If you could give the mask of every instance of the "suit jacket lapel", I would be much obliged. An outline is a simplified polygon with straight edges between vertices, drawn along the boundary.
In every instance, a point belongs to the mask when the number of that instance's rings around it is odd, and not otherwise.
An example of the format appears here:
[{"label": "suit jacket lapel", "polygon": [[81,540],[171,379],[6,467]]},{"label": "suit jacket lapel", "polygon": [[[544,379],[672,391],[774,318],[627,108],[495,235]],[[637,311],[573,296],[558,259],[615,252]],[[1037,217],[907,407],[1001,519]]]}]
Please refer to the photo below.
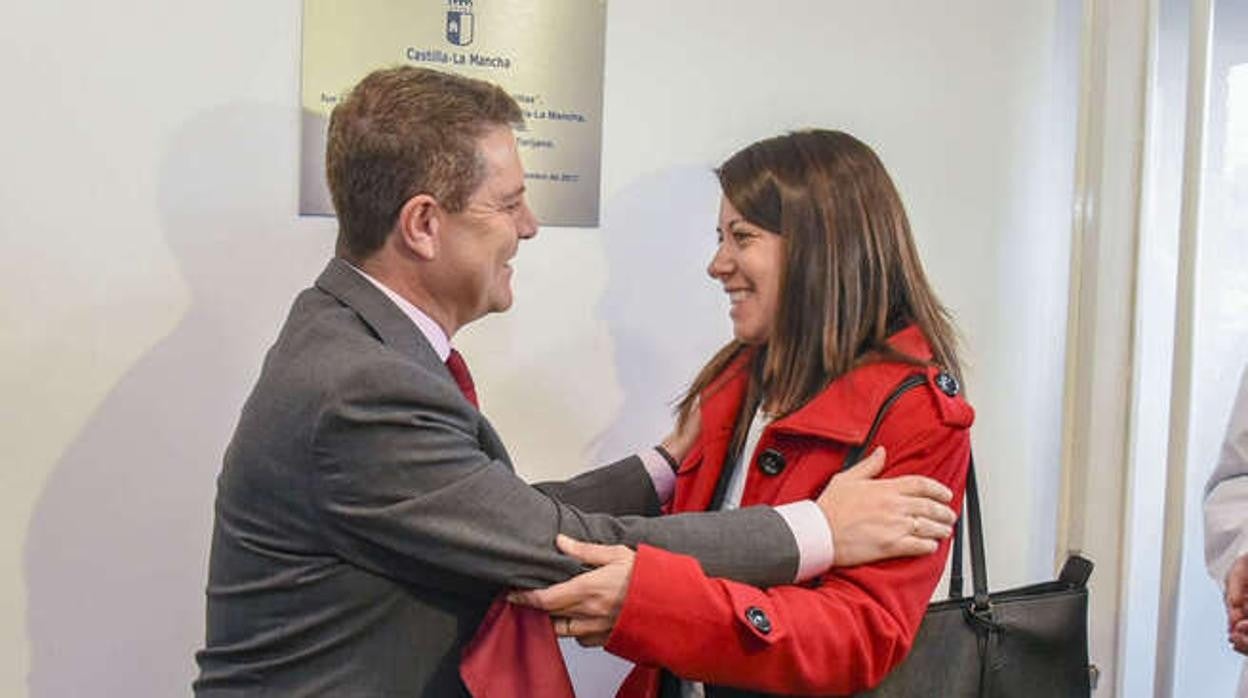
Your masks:
[{"label": "suit jacket lapel", "polygon": [[[365,322],[382,342],[421,364],[439,369],[436,373],[454,386],[454,381],[435,351],[424,335],[398,307],[371,283],[342,259],[334,257],[315,282],[316,287],[331,295],[350,308]],[[509,468],[513,467],[502,440],[484,416],[480,415],[477,438],[484,452],[490,457],[503,463]]]},{"label": "suit jacket lapel", "polygon": [[[345,261],[335,256],[315,282],[317,287],[333,296],[356,312],[361,318],[384,343],[414,360],[424,364],[434,366],[443,364],[425,337],[409,318],[386,296]],[[453,382],[448,373],[447,378]]]}]

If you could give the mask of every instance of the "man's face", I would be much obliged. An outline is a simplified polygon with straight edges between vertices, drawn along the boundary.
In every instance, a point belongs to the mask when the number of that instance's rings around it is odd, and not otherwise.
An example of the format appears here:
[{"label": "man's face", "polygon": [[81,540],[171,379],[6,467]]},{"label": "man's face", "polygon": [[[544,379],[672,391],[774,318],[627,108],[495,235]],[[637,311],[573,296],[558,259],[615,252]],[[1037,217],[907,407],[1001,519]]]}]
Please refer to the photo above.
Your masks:
[{"label": "man's face", "polygon": [[490,312],[500,312],[509,308],[513,300],[511,285],[512,268],[509,262],[516,254],[520,240],[533,237],[538,229],[536,218],[526,203],[524,176],[514,136],[510,128],[498,127],[487,132],[477,143],[486,174],[483,182],[469,197],[466,206],[460,212],[446,215],[444,232],[441,236],[439,257],[447,274],[449,288],[442,299],[454,316],[456,326],[460,327]]}]

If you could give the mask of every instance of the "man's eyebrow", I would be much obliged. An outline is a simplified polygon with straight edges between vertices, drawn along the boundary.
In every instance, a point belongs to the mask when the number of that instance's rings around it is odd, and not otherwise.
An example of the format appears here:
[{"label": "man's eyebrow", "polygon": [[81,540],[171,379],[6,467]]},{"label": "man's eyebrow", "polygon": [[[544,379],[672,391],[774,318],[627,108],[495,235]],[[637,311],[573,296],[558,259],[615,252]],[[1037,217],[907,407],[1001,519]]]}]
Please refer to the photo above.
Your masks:
[{"label": "man's eyebrow", "polygon": [[510,200],[518,198],[524,195],[526,191],[526,186],[522,184],[513,191],[503,194],[501,198],[503,200]]}]

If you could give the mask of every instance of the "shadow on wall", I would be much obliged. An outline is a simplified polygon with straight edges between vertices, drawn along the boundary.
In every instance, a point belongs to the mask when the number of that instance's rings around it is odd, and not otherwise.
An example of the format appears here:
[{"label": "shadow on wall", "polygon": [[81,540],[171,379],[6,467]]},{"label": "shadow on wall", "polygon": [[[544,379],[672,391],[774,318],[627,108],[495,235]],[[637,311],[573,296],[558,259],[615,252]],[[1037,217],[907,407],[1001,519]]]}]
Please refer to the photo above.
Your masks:
[{"label": "shadow on wall", "polygon": [[192,653],[203,644],[204,591],[216,476],[224,448],[263,355],[296,291],[309,284],[329,253],[333,235],[316,235],[295,217],[297,111],[241,103],[206,111],[175,133],[159,172],[158,204],[165,235],[191,291],[191,305],[179,325],[126,373],[68,449],[48,480],[32,519],[25,555],[32,666],[29,684],[31,698],[95,695],[153,698],[187,694],[195,671]]},{"label": "shadow on wall", "polygon": [[[673,167],[641,177],[605,202],[600,230],[609,267],[607,284],[596,312],[608,325],[614,349],[615,371],[623,396],[617,417],[595,441],[590,456],[591,463],[604,463],[661,438],[673,427],[672,407],[702,365],[730,335],[727,301],[705,270],[716,247],[719,188],[710,164]],[[602,698],[613,695],[631,665],[596,649],[586,650],[567,640],[562,645],[577,697]]]},{"label": "shadow on wall", "polygon": [[617,376],[625,397],[617,418],[595,443],[595,462],[603,462],[665,435],[672,427],[671,409],[699,369],[730,336],[728,305],[717,283],[705,271],[716,247],[716,228],[720,191],[710,164],[668,168],[635,181],[606,203],[601,231],[611,273],[598,312],[608,323],[613,340]]}]

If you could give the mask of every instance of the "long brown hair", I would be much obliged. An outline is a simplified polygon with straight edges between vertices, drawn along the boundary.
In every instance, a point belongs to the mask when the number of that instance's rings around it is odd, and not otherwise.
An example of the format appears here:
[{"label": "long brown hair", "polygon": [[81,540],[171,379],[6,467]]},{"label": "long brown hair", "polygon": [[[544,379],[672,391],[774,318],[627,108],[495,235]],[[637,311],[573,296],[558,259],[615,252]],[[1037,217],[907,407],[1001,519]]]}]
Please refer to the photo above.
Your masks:
[{"label": "long brown hair", "polygon": [[[790,414],[818,394],[827,384],[865,362],[884,359],[925,365],[918,357],[905,355],[888,344],[888,336],[910,324],[917,325],[932,349],[934,362],[961,379],[955,332],[949,314],[931,289],[920,262],[901,200],[879,157],[865,144],[844,132],[809,129],[759,141],[735,153],[716,170],[724,196],[746,221],[785,238],[779,307],[767,345],[755,351],[749,366],[751,380],[740,422],[749,419],[759,400],[774,417]],[[721,349],[701,370],[677,407],[682,423],[699,395],[713,384],[748,346],[734,340]]]}]

